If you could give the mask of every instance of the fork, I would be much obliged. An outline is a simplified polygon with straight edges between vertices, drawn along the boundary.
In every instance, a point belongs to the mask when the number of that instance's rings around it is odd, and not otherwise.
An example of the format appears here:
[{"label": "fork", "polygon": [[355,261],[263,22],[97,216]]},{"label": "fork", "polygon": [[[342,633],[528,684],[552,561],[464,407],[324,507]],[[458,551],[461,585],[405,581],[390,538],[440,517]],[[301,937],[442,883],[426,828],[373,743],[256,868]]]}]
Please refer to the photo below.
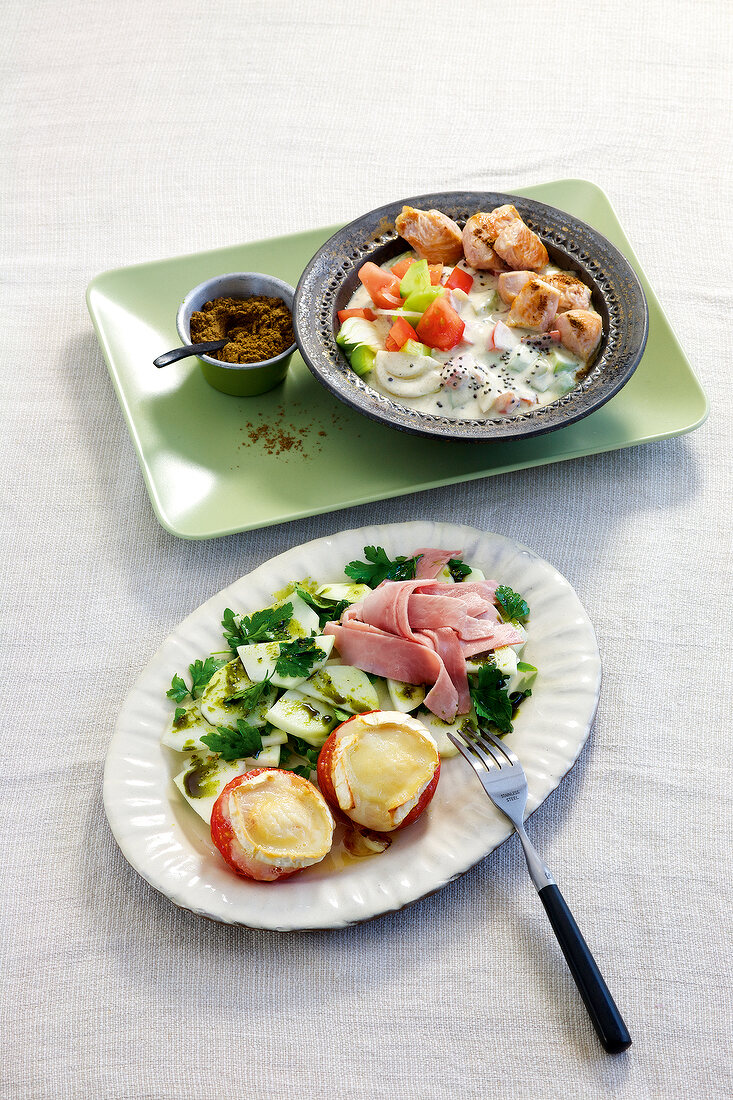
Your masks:
[{"label": "fork", "polygon": [[470,737],[459,732],[457,737],[448,732],[448,737],[474,770],[485,792],[496,807],[511,821],[520,838],[530,875],[539,895],[597,1034],[605,1050],[611,1053],[621,1052],[631,1045],[631,1037],[593,957],[567,905],[549,870],[530,841],[523,825],[527,799],[527,780],[519,759],[505,743],[484,729]]}]

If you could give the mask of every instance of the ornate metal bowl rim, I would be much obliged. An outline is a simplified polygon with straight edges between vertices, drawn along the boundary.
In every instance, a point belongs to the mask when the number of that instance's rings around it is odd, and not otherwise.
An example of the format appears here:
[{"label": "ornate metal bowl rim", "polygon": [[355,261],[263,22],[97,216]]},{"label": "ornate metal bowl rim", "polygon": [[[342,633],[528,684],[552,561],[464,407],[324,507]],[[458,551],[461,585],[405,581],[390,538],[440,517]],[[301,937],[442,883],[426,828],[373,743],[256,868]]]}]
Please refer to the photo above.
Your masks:
[{"label": "ornate metal bowl rim", "polygon": [[[648,334],[648,310],[641,284],[627,260],[611,242],[584,222],[549,205],[517,195],[494,192],[442,192],[411,197],[381,206],[359,217],[335,233],[312,257],[298,282],[293,305],[293,323],[299,351],[314,376],[339,399],[366,416],[400,430],[427,437],[474,441],[495,441],[530,437],[568,426],[600,408],[628,382],[642,358]],[[380,394],[354,373],[336,343],[336,313],[350,298],[357,281],[357,270],[368,258],[380,263],[401,250],[393,221],[404,205],[440,209],[462,225],[473,213],[506,203],[513,203],[529,226],[541,236],[555,262],[576,272],[593,291],[593,306],[603,317],[604,333],[600,349],[591,368],[572,390],[557,401],[509,418],[462,420],[420,412]]]}]

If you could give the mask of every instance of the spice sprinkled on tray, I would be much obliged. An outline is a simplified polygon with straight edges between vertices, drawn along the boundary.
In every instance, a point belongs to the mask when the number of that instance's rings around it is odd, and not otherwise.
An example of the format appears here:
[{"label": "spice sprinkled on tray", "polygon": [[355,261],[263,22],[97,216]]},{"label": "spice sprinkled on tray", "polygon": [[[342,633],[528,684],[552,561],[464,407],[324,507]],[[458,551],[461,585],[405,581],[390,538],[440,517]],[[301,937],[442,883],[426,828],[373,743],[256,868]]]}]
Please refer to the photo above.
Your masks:
[{"label": "spice sprinkled on tray", "polygon": [[190,329],[192,342],[197,343],[218,340],[229,337],[229,342],[220,351],[210,353],[210,357],[229,363],[258,363],[272,358],[287,350],[294,342],[291,314],[287,305],[279,298],[256,295],[243,299],[223,297],[206,303],[201,310],[194,311],[191,316]]}]

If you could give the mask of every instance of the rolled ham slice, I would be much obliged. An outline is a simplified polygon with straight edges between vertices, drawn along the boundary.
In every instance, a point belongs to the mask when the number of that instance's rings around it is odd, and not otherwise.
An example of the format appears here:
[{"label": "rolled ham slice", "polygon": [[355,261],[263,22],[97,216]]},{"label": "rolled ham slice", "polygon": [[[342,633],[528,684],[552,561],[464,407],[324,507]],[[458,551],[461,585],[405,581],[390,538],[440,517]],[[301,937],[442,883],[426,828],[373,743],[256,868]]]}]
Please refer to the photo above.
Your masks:
[{"label": "rolled ham slice", "polygon": [[471,703],[465,661],[474,655],[521,642],[522,637],[512,625],[500,622],[494,598],[498,582],[490,580],[456,584],[437,580],[437,575],[450,558],[459,557],[461,552],[422,547],[414,553],[419,557],[416,579],[406,581],[385,581],[360,602],[346,609],[339,623],[328,623],[323,632],[332,635],[341,658],[367,672],[408,683],[431,685],[424,704],[443,721],[452,721],[457,714],[468,713]]}]

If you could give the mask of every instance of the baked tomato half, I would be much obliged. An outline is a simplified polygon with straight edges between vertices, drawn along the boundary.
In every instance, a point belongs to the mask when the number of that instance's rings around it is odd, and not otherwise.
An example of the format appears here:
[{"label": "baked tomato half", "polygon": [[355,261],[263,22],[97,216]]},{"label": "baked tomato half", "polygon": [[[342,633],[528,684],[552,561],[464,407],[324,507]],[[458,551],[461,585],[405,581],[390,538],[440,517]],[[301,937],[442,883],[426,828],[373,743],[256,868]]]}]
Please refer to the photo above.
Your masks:
[{"label": "baked tomato half", "polygon": [[376,711],[357,715],[342,724],[327,739],[320,752],[317,765],[318,782],[325,799],[335,809],[359,825],[378,832],[393,832],[412,824],[425,810],[434,795],[440,775],[440,760],[436,744],[426,727],[410,716],[399,712]]},{"label": "baked tomato half", "polygon": [[289,876],[323,859],[331,848],[334,828],[333,817],[320,791],[309,781],[291,772],[279,769],[258,768],[236,777],[222,791],[214,805],[211,820],[211,838],[227,864],[239,875],[259,881],[270,881]]},{"label": "baked tomato half", "polygon": [[416,328],[418,339],[430,347],[445,351],[450,350],[458,344],[462,338],[465,327],[464,323],[449,301],[449,295],[443,295],[436,298],[426,310]]}]

